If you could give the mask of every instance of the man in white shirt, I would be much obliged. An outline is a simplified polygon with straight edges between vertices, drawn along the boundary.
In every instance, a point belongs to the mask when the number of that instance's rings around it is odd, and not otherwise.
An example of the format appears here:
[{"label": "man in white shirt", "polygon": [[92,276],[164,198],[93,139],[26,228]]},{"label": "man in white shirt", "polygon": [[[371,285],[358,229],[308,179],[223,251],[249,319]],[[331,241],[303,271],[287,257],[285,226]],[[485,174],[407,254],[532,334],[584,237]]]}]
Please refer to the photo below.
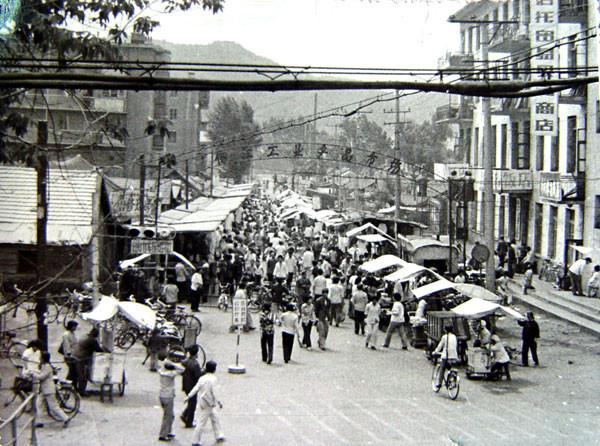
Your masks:
[{"label": "man in white shirt", "polygon": [[313,251],[310,249],[306,249],[303,254],[302,257],[302,266],[304,270],[310,271],[313,267],[314,255]]},{"label": "man in white shirt", "polygon": [[283,256],[279,255],[278,257],[277,255],[277,261],[274,268],[273,272],[273,276],[275,280],[280,279],[284,282],[287,278],[288,271],[284,262]]},{"label": "man in white shirt", "polygon": [[591,257],[587,257],[583,259],[579,259],[572,264],[569,269],[569,274],[571,281],[572,292],[574,296],[575,295],[583,296],[582,277],[583,272],[586,266],[591,263]]},{"label": "man in white shirt", "polygon": [[389,348],[392,335],[397,330],[401,339],[402,349],[407,351],[407,342],[405,322],[405,309],[403,304],[401,301],[401,296],[398,292],[393,295],[394,301],[391,311],[391,316],[383,346],[385,348]]},{"label": "man in white shirt", "polygon": [[191,278],[190,283],[190,299],[191,311],[197,312],[200,300],[200,296],[203,285],[203,278],[201,273],[199,269],[201,265],[198,265],[198,269],[196,269]]},{"label": "man in white shirt", "polygon": [[201,432],[210,419],[217,443],[225,441],[225,437],[222,431],[220,422],[215,411],[217,405],[222,409],[222,404],[215,395],[215,390],[217,379],[215,374],[217,366],[216,362],[212,361],[207,361],[205,369],[206,373],[199,380],[184,400],[187,404],[187,400],[197,394],[196,425],[192,437],[192,446],[201,446]]},{"label": "man in white shirt", "polygon": [[339,323],[342,321],[343,315],[344,296],[345,292],[344,286],[340,284],[340,279],[335,275],[332,279],[332,284],[328,287],[329,291],[329,297],[331,304],[330,320],[330,324],[333,324],[335,322],[336,327],[339,327]]},{"label": "man in white shirt", "polygon": [[458,342],[451,325],[447,325],[445,328],[445,332],[438,344],[434,352],[440,355],[440,366],[438,375],[437,388],[441,387],[442,382],[446,368],[458,360]]}]

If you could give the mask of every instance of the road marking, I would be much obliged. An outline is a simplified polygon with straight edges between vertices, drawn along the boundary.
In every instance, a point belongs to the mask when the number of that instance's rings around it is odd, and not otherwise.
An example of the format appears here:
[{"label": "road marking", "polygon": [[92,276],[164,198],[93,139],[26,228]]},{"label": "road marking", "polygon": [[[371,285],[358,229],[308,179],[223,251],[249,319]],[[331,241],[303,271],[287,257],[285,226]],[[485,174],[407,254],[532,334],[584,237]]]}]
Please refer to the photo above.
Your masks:
[{"label": "road marking", "polygon": [[[476,410],[478,416],[484,415],[499,421],[504,424],[508,424],[510,421],[499,416],[482,407],[472,403],[468,399],[468,404]],[[512,425],[510,430],[515,430],[520,432],[525,435],[531,438],[536,438],[537,436],[517,426]]]},{"label": "road marking", "polygon": [[345,444],[352,444],[347,440],[336,430],[327,424],[319,417],[315,415],[309,410],[304,406],[300,404],[293,400],[288,401],[295,406],[299,410],[307,413],[310,417],[315,419],[318,424],[331,433],[334,437],[340,441]]},{"label": "road marking", "polygon": [[285,417],[281,415],[280,415],[276,412],[272,413],[277,419],[288,427],[293,433],[293,435],[297,436],[301,438],[302,442],[301,444],[308,444],[313,445],[314,443],[311,439],[307,437],[296,429],[296,427]]},{"label": "road marking", "polygon": [[456,426],[450,423],[441,417],[433,413],[426,411],[422,409],[415,403],[407,400],[406,402],[417,411],[424,413],[426,417],[434,418],[442,424],[448,426],[448,429],[452,429],[468,437],[472,440],[478,439],[473,435],[466,431],[467,430],[457,428]]},{"label": "road marking", "polygon": [[419,422],[417,418],[417,420],[407,417],[407,414],[401,412],[397,409],[392,407],[393,408],[390,408],[394,413],[405,420],[417,425],[418,429],[421,429],[427,431],[433,435],[439,435],[437,434],[439,433],[432,429],[424,423]]},{"label": "road marking", "polygon": [[564,437],[568,437],[569,435],[562,432],[551,427],[545,423],[545,419],[543,419],[541,424],[539,419],[537,420],[529,416],[525,415],[525,413],[515,411],[503,405],[497,403],[497,407],[498,407],[507,412],[513,413],[515,415],[522,418],[530,420],[532,424],[529,426],[534,427],[534,426],[538,427],[542,424],[544,430],[551,431],[559,435]]},{"label": "road marking", "polygon": [[[346,415],[340,410],[329,404],[327,404],[328,409],[336,413],[336,415],[340,417],[346,421],[353,426],[357,426],[357,421],[353,420]],[[360,430],[364,432],[375,442],[380,442],[381,440],[372,432],[369,429],[363,428]]]},{"label": "road marking", "polygon": [[415,442],[415,439],[401,431],[387,422],[381,419],[369,410],[353,401],[349,402],[359,410],[363,412],[376,421],[382,424],[398,434],[406,440],[408,441]]}]

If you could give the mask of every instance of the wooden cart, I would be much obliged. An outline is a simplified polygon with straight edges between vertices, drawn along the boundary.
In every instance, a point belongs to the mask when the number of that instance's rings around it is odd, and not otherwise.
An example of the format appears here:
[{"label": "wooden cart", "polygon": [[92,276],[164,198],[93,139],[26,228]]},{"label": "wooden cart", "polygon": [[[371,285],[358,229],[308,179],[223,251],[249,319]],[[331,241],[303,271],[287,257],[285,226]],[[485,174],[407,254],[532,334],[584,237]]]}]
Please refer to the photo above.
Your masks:
[{"label": "wooden cart", "polygon": [[120,396],[124,395],[127,381],[125,367],[126,353],[111,352],[113,353],[95,353],[93,359],[92,366],[89,377],[89,382],[99,387],[100,391],[100,398],[103,403],[106,399],[113,403],[113,394],[116,392]]},{"label": "wooden cart", "polygon": [[458,341],[458,352],[459,358],[462,363],[466,362],[467,341],[469,340],[470,334],[467,319],[461,317],[450,311],[432,311],[427,313],[427,324],[425,328],[425,333],[427,337],[427,342],[426,353],[428,358],[431,359],[431,354],[437,346],[444,333],[444,329],[446,325],[452,325]]}]

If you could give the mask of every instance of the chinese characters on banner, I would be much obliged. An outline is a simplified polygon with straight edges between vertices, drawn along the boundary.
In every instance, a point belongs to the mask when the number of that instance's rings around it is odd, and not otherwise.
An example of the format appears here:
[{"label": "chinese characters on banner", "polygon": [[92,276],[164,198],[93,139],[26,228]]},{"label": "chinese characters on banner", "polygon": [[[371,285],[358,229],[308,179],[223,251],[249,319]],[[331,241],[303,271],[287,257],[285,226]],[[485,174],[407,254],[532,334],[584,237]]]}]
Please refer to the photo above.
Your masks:
[{"label": "chinese characters on banner", "polygon": [[[558,36],[558,18],[559,0],[534,0],[531,4],[531,13],[530,36],[533,49],[531,62],[532,74],[532,80],[544,79],[552,75],[553,68],[558,65],[558,49],[553,47]],[[531,114],[532,128],[534,135],[541,135],[556,136],[558,121],[558,93],[550,95],[531,97]]]}]

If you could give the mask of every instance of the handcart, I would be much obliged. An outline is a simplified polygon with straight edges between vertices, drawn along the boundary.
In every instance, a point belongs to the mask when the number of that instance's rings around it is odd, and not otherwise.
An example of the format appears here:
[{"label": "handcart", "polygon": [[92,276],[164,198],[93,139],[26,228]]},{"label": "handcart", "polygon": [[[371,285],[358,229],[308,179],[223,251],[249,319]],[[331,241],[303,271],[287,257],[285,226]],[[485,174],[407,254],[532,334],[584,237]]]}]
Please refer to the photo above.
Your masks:
[{"label": "handcart", "polygon": [[124,396],[127,381],[125,367],[126,357],[125,353],[112,352],[110,353],[95,353],[93,359],[88,382],[98,386],[100,391],[100,398],[103,403],[106,399],[113,403],[113,396],[115,392],[120,396]]},{"label": "handcart", "polygon": [[468,322],[465,318],[459,316],[455,313],[450,311],[433,311],[427,313],[427,324],[425,329],[425,333],[427,337],[427,341],[426,354],[429,359],[433,359],[431,355],[437,346],[443,335],[445,326],[449,325],[453,326],[458,343],[458,352],[459,358],[462,363],[466,363],[467,342],[470,337]]},{"label": "handcart", "polygon": [[466,374],[467,378],[471,378],[475,377],[486,378],[490,377],[491,373],[491,366],[492,366],[490,353],[487,349],[479,347],[473,347],[467,351],[467,361]]}]

